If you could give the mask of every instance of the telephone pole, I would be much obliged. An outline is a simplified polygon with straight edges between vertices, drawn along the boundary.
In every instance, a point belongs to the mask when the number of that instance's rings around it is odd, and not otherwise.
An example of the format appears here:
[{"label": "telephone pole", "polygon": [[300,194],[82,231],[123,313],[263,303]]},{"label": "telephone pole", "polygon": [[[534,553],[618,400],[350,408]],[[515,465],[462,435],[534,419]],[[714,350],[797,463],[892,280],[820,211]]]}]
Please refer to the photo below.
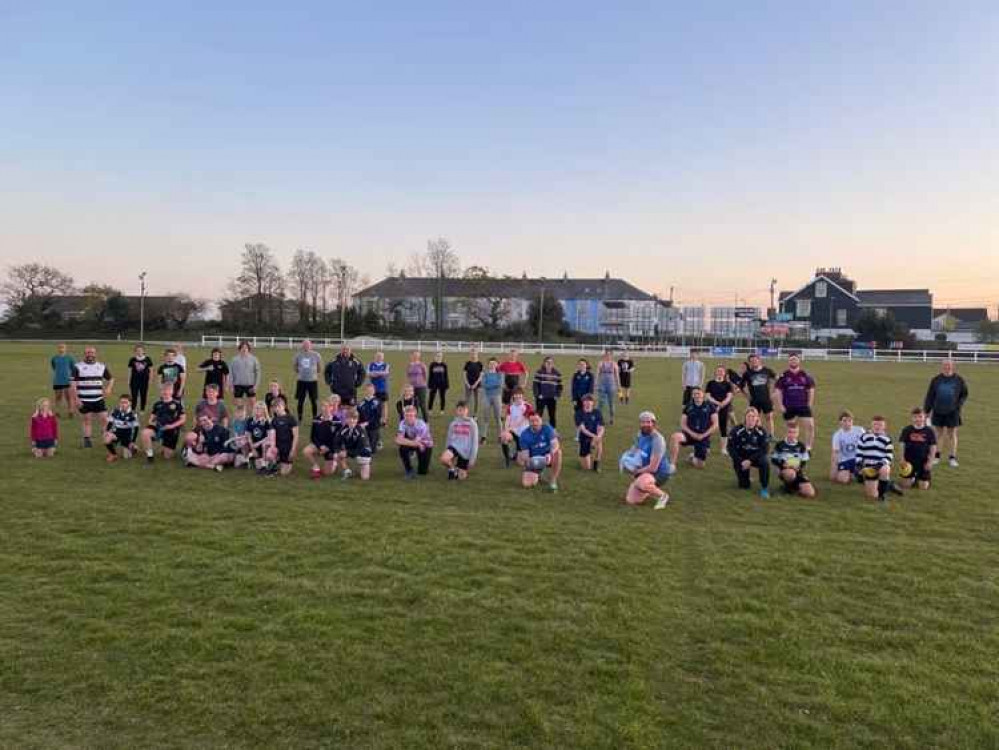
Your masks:
[{"label": "telephone pole", "polygon": [[776,315],[775,294],[776,292],[777,278],[771,278],[769,290],[770,294],[770,309],[768,312],[768,319],[772,316]]}]

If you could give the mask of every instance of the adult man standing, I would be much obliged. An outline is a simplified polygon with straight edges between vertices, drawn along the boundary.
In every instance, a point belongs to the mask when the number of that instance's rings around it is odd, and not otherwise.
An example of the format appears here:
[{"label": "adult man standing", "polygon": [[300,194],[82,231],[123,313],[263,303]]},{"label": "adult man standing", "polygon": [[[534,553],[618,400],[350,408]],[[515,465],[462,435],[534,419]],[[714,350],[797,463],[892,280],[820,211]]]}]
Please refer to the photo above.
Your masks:
[{"label": "adult man standing", "polygon": [[240,342],[237,353],[233,358],[230,364],[230,386],[236,406],[244,406],[248,414],[252,413],[256,398],[256,392],[260,382],[261,374],[261,368],[258,358],[251,353],[252,348],[250,343],[244,340]]},{"label": "adult man standing", "polygon": [[947,439],[949,446],[949,465],[954,468],[960,466],[957,459],[958,441],[958,430],[962,423],[961,410],[970,393],[963,378],[956,373],[955,363],[950,358],[942,361],[941,372],[931,380],[924,401],[924,411],[930,414],[931,424],[937,433],[937,448],[933,464],[939,464],[942,444]]},{"label": "adult man standing", "polygon": [[788,368],[775,383],[774,391],[777,395],[778,405],[782,410],[785,422],[796,421],[802,428],[802,441],[808,451],[812,451],[815,434],[813,411],[816,384],[813,378],[801,368],[800,355],[790,354],[788,361]]},{"label": "adult man standing", "polygon": [[363,363],[353,355],[351,349],[347,344],[343,344],[337,356],[327,364],[324,373],[324,378],[332,393],[339,395],[344,406],[353,406],[356,401],[356,390],[363,383],[365,376],[365,369]]},{"label": "adult man standing", "polygon": [[88,448],[92,446],[92,420],[95,413],[102,430],[106,419],[107,410],[105,399],[112,392],[114,381],[110,371],[105,364],[97,360],[97,349],[89,345],[84,352],[84,361],[75,363],[72,373],[72,397],[79,405],[79,410],[83,417],[83,445]]},{"label": "adult man standing", "polygon": [[683,406],[686,407],[690,402],[694,388],[701,388],[704,380],[704,364],[699,359],[696,351],[691,347],[688,360],[683,363],[682,370],[683,398]]},{"label": "adult man standing", "polygon": [[772,436],[774,429],[772,390],[772,386],[777,377],[774,371],[764,365],[761,358],[758,354],[754,354],[749,357],[748,366],[741,379],[741,387],[742,391],[749,401],[749,405],[766,418],[768,431]]},{"label": "adult man standing", "polygon": [[321,360],[320,354],[314,351],[312,341],[307,339],[302,342],[300,350],[296,354],[293,360],[293,367],[296,377],[296,389],[295,396],[297,403],[297,418],[300,423],[303,418],[304,402],[307,396],[310,402],[313,420],[317,417],[318,382]]}]

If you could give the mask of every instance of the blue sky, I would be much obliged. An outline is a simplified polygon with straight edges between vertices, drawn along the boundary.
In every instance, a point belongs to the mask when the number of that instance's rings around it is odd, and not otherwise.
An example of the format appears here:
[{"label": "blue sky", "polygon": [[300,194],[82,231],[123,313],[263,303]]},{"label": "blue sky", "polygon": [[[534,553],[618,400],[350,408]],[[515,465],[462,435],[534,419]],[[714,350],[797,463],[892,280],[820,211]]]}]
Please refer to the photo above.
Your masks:
[{"label": "blue sky", "polygon": [[770,276],[795,289],[820,265],[841,265],[865,287],[931,286],[940,302],[993,304],[999,295],[999,6],[996,2],[868,2],[544,3],[235,3],[0,3],[0,238],[5,262],[42,258],[69,269],[80,282],[105,278],[125,287],[146,267],[155,293],[181,288],[205,297],[219,297],[245,242],[267,242],[286,260],[298,246],[348,258],[374,279],[440,234],[448,237],[466,261],[507,273],[602,275],[605,270],[686,302],[728,303],[737,296],[761,302]]}]

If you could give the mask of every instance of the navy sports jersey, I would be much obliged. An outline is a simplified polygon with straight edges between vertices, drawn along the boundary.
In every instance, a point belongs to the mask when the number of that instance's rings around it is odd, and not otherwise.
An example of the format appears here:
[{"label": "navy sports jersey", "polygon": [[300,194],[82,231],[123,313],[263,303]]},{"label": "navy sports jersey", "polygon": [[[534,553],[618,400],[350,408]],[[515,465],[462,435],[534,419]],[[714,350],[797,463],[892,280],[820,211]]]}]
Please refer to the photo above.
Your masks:
[{"label": "navy sports jersey", "polygon": [[377,426],[380,424],[382,411],[382,403],[377,397],[363,399],[357,406],[357,410],[360,423],[370,426]]},{"label": "navy sports jersey", "polygon": [[289,414],[272,417],[271,426],[275,433],[275,443],[279,446],[285,446],[290,447],[294,441],[294,436],[293,429],[298,426],[297,420]]},{"label": "navy sports jersey", "polygon": [[935,432],[928,426],[919,429],[910,424],[902,430],[899,439],[904,448],[903,455],[905,460],[917,468],[923,467],[932,455],[937,442]]},{"label": "navy sports jersey", "polygon": [[181,375],[185,371],[183,366],[177,362],[171,363],[164,362],[158,367],[157,371],[160,377],[161,383],[168,383],[172,384],[179,381]]},{"label": "navy sports jersey", "polygon": [[728,451],[732,459],[740,461],[747,460],[758,462],[766,458],[770,435],[759,425],[749,428],[744,425],[739,425],[729,434]]},{"label": "navy sports jersey", "polygon": [[229,375],[229,366],[222,360],[217,360],[209,359],[204,361],[199,365],[199,369],[203,369],[205,375],[204,386],[214,385],[218,387],[220,393],[222,393],[225,377]]},{"label": "navy sports jersey", "polygon": [[252,442],[256,444],[264,440],[267,436],[271,428],[270,420],[264,420],[248,419],[246,430],[250,437]]},{"label": "navy sports jersey", "polygon": [[151,412],[155,425],[161,429],[173,424],[182,418],[185,414],[183,406],[179,401],[173,400],[168,401],[158,400],[153,404]]},{"label": "navy sports jersey", "polygon": [[531,457],[542,456],[546,456],[552,453],[553,442],[557,437],[555,430],[549,424],[544,424],[536,431],[530,427],[526,428],[520,433],[519,440],[521,450],[526,450]]},{"label": "navy sports jersey", "polygon": [[772,455],[772,463],[779,467],[785,467],[790,461],[797,460],[801,468],[804,468],[810,457],[809,453],[803,443],[799,442],[791,443],[786,440],[780,440],[774,447],[774,451]]},{"label": "navy sports jersey", "polygon": [[220,454],[228,451],[226,444],[230,437],[229,430],[219,424],[214,424],[210,429],[198,428],[198,432],[201,437],[203,450],[207,455],[212,456]]},{"label": "navy sports jersey", "polygon": [[771,404],[771,392],[770,385],[776,378],[774,371],[764,366],[757,370],[748,369],[742,379],[743,385],[747,392],[750,400],[751,405],[764,404]]},{"label": "navy sports jersey", "polygon": [[370,445],[367,433],[365,429],[358,424],[353,427],[345,426],[338,432],[337,439],[338,449],[346,452],[348,456],[352,458],[361,457],[367,457],[371,455]]},{"label": "navy sports jersey", "polygon": [[599,427],[604,425],[602,414],[597,408],[589,412],[579,410],[575,416],[575,420],[577,427],[583,427],[589,432],[596,435]]},{"label": "navy sports jersey", "polygon": [[110,428],[115,431],[122,431],[137,430],[139,422],[137,414],[132,409],[125,411],[119,408],[115,408],[110,414],[109,421]]},{"label": "navy sports jersey", "polygon": [[700,433],[706,432],[711,427],[711,417],[716,411],[716,407],[705,399],[699,406],[692,401],[685,407],[683,412],[687,418],[687,430],[691,432]]},{"label": "navy sports jersey", "polygon": [[341,423],[335,421],[324,419],[313,420],[311,431],[311,443],[317,447],[325,448],[329,451],[336,450],[337,439],[342,427]]}]

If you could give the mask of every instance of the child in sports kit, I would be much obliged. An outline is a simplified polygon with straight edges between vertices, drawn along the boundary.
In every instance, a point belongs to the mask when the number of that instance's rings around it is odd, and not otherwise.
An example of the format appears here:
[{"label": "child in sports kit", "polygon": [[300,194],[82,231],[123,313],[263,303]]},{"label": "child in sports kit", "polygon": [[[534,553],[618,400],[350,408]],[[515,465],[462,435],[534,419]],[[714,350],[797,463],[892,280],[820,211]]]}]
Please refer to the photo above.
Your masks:
[{"label": "child in sports kit", "polygon": [[412,385],[407,383],[402,389],[400,398],[396,401],[395,406],[398,416],[401,421],[404,417],[405,409],[410,406],[416,406],[419,411],[421,408],[420,403],[415,393],[415,389]]},{"label": "child in sports kit", "polygon": [[185,464],[189,467],[200,468],[222,472],[225,466],[233,463],[235,456],[229,445],[230,433],[226,427],[214,421],[209,413],[202,413],[198,418],[197,439],[194,445],[185,449],[183,456]]},{"label": "child in sports kit", "polygon": [[311,464],[310,477],[316,481],[324,475],[328,476],[335,474],[337,468],[338,438],[343,425],[336,417],[336,405],[331,398],[322,403],[320,418],[313,421],[311,428],[310,444],[304,448],[303,455]]},{"label": "child in sports kit", "polygon": [[181,430],[185,424],[186,416],[183,405],[180,401],[174,398],[174,382],[166,382],[161,384],[160,397],[152,406],[147,426],[142,433],[142,443],[145,450],[147,463],[151,464],[154,460],[153,441],[160,442],[162,449],[162,454],[165,459],[170,459],[177,448]]},{"label": "child in sports kit", "polygon": [[74,405],[71,386],[76,359],[67,352],[67,346],[64,342],[57,345],[57,354],[51,357],[50,362],[52,373],[52,383],[54,403],[57,408],[60,401],[64,402],[67,411],[66,415],[68,419],[73,419]]},{"label": "child in sports kit", "polygon": [[230,433],[229,448],[234,452],[234,466],[238,468],[247,466],[247,448],[249,444],[248,425],[249,421],[244,404],[240,403],[234,407]]},{"label": "child in sports kit", "polygon": [[576,372],[573,375],[571,381],[571,396],[575,414],[581,411],[583,398],[587,395],[593,395],[595,392],[595,385],[594,376],[591,370],[589,362],[584,357],[578,360]]},{"label": "child in sports kit", "polygon": [[494,358],[490,358],[487,363],[485,372],[482,377],[482,390],[484,395],[486,412],[482,427],[481,442],[485,442],[488,437],[490,423],[495,421],[498,436],[502,434],[503,428],[503,416],[504,408],[502,402],[504,375],[498,371],[499,362]]},{"label": "child in sports kit", "polygon": [[865,430],[861,427],[855,426],[853,415],[848,411],[844,411],[839,416],[839,428],[832,436],[832,451],[830,463],[830,480],[838,484],[849,484],[855,481],[863,481],[860,475],[860,466],[857,456],[858,443]]},{"label": "child in sports kit", "polygon": [[287,403],[286,397],[282,390],[280,383],[276,380],[271,380],[268,387],[268,390],[264,397],[264,401],[267,408],[270,413],[273,414],[273,404],[278,399],[282,399]]},{"label": "child in sports kit", "polygon": [[931,474],[937,443],[936,433],[927,424],[927,414],[920,406],[911,411],[912,423],[903,429],[898,440],[903,447],[903,455],[904,461],[900,469],[903,487],[908,488],[916,486],[921,490],[929,490],[931,482]]},{"label": "child in sports kit", "polygon": [[605,428],[602,415],[599,409],[595,409],[595,397],[591,394],[585,394],[581,400],[581,409],[576,413],[575,418],[579,448],[580,467],[585,470],[600,471],[600,463],[603,453],[603,440],[605,432]]},{"label": "child in sports kit", "polygon": [[479,444],[478,426],[475,420],[468,417],[469,411],[466,401],[459,401],[455,408],[455,416],[449,425],[445,442],[446,448],[441,457],[441,463],[448,469],[448,480],[466,480],[470,469],[476,462]]},{"label": "child in sports kit", "polygon": [[59,437],[59,426],[58,419],[52,409],[50,399],[42,398],[37,401],[30,420],[29,433],[32,454],[37,458],[49,458],[54,457]]},{"label": "child in sports kit", "polygon": [[[883,416],[878,415],[872,418],[870,430],[863,434],[858,443],[857,454],[864,485],[865,494],[870,500],[885,501],[887,492],[892,491],[891,473],[894,456],[894,449],[891,437],[887,433],[887,422]],[[897,488],[895,492],[902,494]]]},{"label": "child in sports kit", "polygon": [[268,453],[268,465],[263,473],[267,476],[274,476],[278,474],[285,476],[289,474],[293,468],[294,457],[297,452],[299,436],[299,426],[295,417],[288,413],[285,399],[280,397],[273,400],[273,406],[274,412],[271,421],[271,442]]},{"label": "child in sports kit", "polygon": [[121,449],[123,458],[130,459],[136,449],[136,441],[138,436],[139,422],[137,413],[133,410],[130,396],[124,393],[119,399],[117,407],[111,411],[107,419],[104,437],[104,443],[108,452],[107,463],[114,463],[118,457],[118,449]]},{"label": "child in sports kit", "polygon": [[372,452],[366,429],[360,424],[357,409],[349,408],[346,414],[346,422],[336,435],[337,456],[343,467],[341,478],[348,481],[355,473],[349,466],[353,461],[357,468],[357,473],[361,480],[366,481],[370,479],[372,458]]},{"label": "child in sports kit", "polygon": [[367,368],[369,383],[374,386],[374,395],[383,403],[387,403],[389,396],[389,387],[390,367],[384,358],[384,352],[377,350],[372,361],[368,363]]},{"label": "child in sports kit", "polygon": [[[533,414],[533,408],[525,399],[524,393],[519,387],[512,391],[509,405],[507,406],[503,429],[500,437],[501,441],[501,447],[506,468],[510,466],[513,458],[521,451],[519,437],[523,430],[527,428],[530,415]],[[513,445],[513,457],[510,449]]]},{"label": "child in sports kit", "polygon": [[681,446],[690,446],[692,450],[690,461],[695,468],[703,469],[709,453],[711,435],[718,430],[718,418],[714,405],[706,400],[703,389],[695,386],[690,391],[691,400],[683,409],[680,431],[673,433],[670,440],[670,464],[676,467]]},{"label": "child in sports kit", "polygon": [[248,444],[246,451],[248,455],[248,464],[250,468],[263,467],[270,447],[271,426],[269,412],[265,403],[257,401],[254,406],[252,416],[247,423]]},{"label": "child in sports kit", "polygon": [[637,369],[632,358],[627,353],[623,353],[617,361],[617,365],[619,372],[619,380],[620,384],[619,399],[623,404],[629,404],[630,400],[632,385],[633,372]]},{"label": "child in sports kit", "polygon": [[133,408],[141,412],[146,410],[151,373],[154,366],[153,360],[147,355],[142,345],[137,345],[134,349],[132,357],[128,360],[127,367],[129,374],[129,387],[131,400]]},{"label": "child in sports kit", "polygon": [[184,385],[187,376],[183,365],[177,361],[177,350],[173,348],[167,348],[164,354],[164,361],[157,369],[161,385],[165,385],[169,384],[172,388],[173,396],[178,402],[182,400]]},{"label": "child in sports kit", "polygon": [[807,498],[813,498],[817,495],[814,485],[805,473],[806,466],[810,456],[808,451],[804,444],[799,441],[799,426],[793,422],[789,422],[786,427],[786,437],[775,445],[771,461],[778,471],[778,475],[782,482],[785,492]]},{"label": "child in sports kit", "polygon": [[[433,437],[426,422],[418,418],[418,405],[407,405],[405,409],[403,418],[399,423],[395,440],[404,469],[406,479],[413,480],[418,475],[424,475],[428,473],[432,455]],[[412,466],[414,456],[416,460],[416,467]]]},{"label": "child in sports kit", "polygon": [[364,396],[357,406],[357,410],[360,424],[364,427],[367,433],[370,446],[373,454],[381,449],[380,429],[386,425],[385,408],[385,401],[377,395],[376,385],[371,382],[364,385]]}]

